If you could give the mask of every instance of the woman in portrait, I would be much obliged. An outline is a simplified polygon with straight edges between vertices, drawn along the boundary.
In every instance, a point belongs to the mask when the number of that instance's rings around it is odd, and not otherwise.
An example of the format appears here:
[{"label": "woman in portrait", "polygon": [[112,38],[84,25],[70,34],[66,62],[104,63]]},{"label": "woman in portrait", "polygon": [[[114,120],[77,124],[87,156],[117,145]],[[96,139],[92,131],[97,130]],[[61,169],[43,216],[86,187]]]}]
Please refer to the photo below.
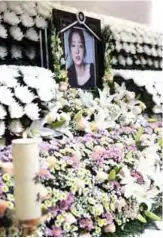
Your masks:
[{"label": "woman in portrait", "polygon": [[89,63],[85,63],[86,51],[86,45],[83,30],[75,28],[72,28],[69,33],[68,44],[69,42],[69,51],[71,56],[72,62],[71,66],[67,69],[68,72],[69,84],[73,87],[85,89],[91,88],[95,87],[94,69],[94,65]]}]

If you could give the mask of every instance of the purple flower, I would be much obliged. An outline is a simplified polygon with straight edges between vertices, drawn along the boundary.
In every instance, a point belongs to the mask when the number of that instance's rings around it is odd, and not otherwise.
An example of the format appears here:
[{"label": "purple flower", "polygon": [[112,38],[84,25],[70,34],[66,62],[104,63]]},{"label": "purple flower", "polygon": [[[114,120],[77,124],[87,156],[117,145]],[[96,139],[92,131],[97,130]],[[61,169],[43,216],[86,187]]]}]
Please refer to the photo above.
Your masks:
[{"label": "purple flower", "polygon": [[136,129],[132,128],[133,127],[125,126],[127,127],[123,127],[118,130],[119,134],[131,134],[136,132]]},{"label": "purple flower", "polygon": [[112,183],[111,181],[112,188],[116,191],[121,191],[121,186],[119,182],[115,181],[113,181]]},{"label": "purple flower", "polygon": [[108,225],[113,223],[113,216],[112,218],[111,214],[107,213],[106,213],[101,216],[107,220],[107,223]]},{"label": "purple flower", "polygon": [[68,197],[64,200],[61,200],[59,203],[59,208],[61,211],[65,211],[71,208],[71,206],[74,200],[73,196],[69,193],[67,196]]},{"label": "purple flower", "polygon": [[49,207],[48,210],[50,214],[54,217],[56,217],[58,214],[59,210],[58,206],[54,206],[56,207]]},{"label": "purple flower", "polygon": [[71,165],[73,168],[78,168],[80,163],[80,159],[75,155],[71,156],[66,156],[62,157],[65,161],[66,159],[67,164]]},{"label": "purple flower", "polygon": [[107,157],[105,158],[112,159],[118,162],[122,160],[122,150],[119,148],[113,146],[113,147],[107,150],[107,154],[106,155]]},{"label": "purple flower", "polygon": [[129,145],[126,146],[127,151],[136,151],[137,149],[135,145],[133,144]]},{"label": "purple flower", "polygon": [[86,231],[91,231],[93,228],[93,223],[91,219],[89,218],[85,218],[81,219],[79,223],[81,229],[82,228],[88,230]]},{"label": "purple flower", "polygon": [[48,228],[47,227],[45,233],[47,237],[61,237],[62,233],[62,229],[59,227],[54,227],[56,226],[52,227],[53,229],[52,230]]}]

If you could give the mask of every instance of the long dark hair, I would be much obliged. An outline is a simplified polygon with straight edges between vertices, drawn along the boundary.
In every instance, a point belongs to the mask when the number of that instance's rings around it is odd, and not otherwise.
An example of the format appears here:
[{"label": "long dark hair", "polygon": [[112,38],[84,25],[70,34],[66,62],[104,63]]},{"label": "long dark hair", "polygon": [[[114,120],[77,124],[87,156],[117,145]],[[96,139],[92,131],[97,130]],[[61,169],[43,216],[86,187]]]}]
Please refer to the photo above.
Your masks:
[{"label": "long dark hair", "polygon": [[69,50],[71,47],[73,34],[75,33],[79,34],[80,37],[83,45],[84,51],[84,58],[86,55],[86,48],[85,39],[84,35],[83,30],[75,28],[71,28],[69,34],[68,40],[69,44]]}]

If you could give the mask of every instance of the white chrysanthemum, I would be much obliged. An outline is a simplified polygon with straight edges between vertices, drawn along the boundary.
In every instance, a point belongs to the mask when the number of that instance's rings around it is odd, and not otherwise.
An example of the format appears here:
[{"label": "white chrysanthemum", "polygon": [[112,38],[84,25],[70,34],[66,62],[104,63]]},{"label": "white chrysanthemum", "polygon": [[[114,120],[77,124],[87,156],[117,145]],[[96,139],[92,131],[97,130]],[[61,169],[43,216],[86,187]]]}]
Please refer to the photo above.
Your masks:
[{"label": "white chrysanthemum", "polygon": [[126,62],[124,56],[120,55],[119,54],[118,60],[119,64],[122,64],[120,65],[125,66],[126,64]]},{"label": "white chrysanthemum", "polygon": [[3,61],[4,60],[8,53],[7,50],[7,48],[3,46],[0,46],[0,57]]},{"label": "white chrysanthemum", "polygon": [[151,50],[149,46],[147,45],[145,45],[144,48],[144,53],[148,54],[146,55],[151,55]]},{"label": "white chrysanthemum", "polygon": [[131,54],[136,54],[136,48],[134,44],[130,44],[130,50]]},{"label": "white chrysanthemum", "polygon": [[35,28],[31,28],[26,31],[26,36],[25,34],[26,38],[27,38],[32,41],[36,41],[36,43],[39,39],[39,37],[37,33],[34,29]]},{"label": "white chrysanthemum", "polygon": [[124,46],[120,44],[122,43],[118,42],[116,44],[116,50],[119,52],[123,47]]},{"label": "white chrysanthemum", "polygon": [[11,57],[17,59],[22,58],[22,52],[21,47],[14,45],[11,47]]},{"label": "white chrysanthemum", "polygon": [[22,5],[22,7],[25,11],[26,12],[27,12],[29,16],[36,16],[37,15],[36,8],[36,4],[35,3],[30,1],[31,2],[22,2],[21,7]]},{"label": "white chrysanthemum", "polygon": [[141,35],[137,35],[136,39],[137,37],[137,41],[140,45],[141,44],[143,43],[143,39]]},{"label": "white chrysanthemum", "polygon": [[32,120],[38,120],[39,118],[39,112],[40,110],[38,106],[36,105],[38,104],[31,103],[26,105],[24,110],[26,115]]},{"label": "white chrysanthemum", "polygon": [[23,103],[28,104],[26,103],[31,103],[34,99],[35,98],[32,92],[29,91],[28,87],[24,86],[19,86],[15,88],[15,96]]},{"label": "white chrysanthemum", "polygon": [[133,61],[131,57],[127,57],[126,62],[127,65],[131,66],[133,63]]},{"label": "white chrysanthemum", "polygon": [[118,60],[117,59],[114,55],[111,60],[111,62],[113,65],[117,65]]},{"label": "white chrysanthemum", "polygon": [[38,79],[37,78],[30,75],[24,75],[23,80],[26,84],[27,85],[32,88],[38,88],[39,87],[38,84]]},{"label": "white chrysanthemum", "polygon": [[4,121],[0,121],[0,137],[2,137],[4,135],[6,127],[5,128],[5,124]]},{"label": "white chrysanthemum", "polygon": [[24,114],[23,107],[18,104],[19,103],[14,102],[9,108],[10,118],[21,118]]},{"label": "white chrysanthemum", "polygon": [[8,9],[15,12],[15,13],[20,15],[21,13],[22,15],[23,10],[21,6],[21,2],[11,1],[10,1],[6,4],[8,4]]},{"label": "white chrysanthemum", "polygon": [[146,61],[144,57],[141,57],[141,63],[142,65],[146,65],[147,63],[147,59]]},{"label": "white chrysanthemum", "polygon": [[51,15],[51,9],[46,2],[39,2],[39,4],[37,4],[36,10],[38,14],[39,15],[43,16],[45,18],[49,18]]},{"label": "white chrysanthemum", "polygon": [[45,19],[43,17],[37,16],[35,20],[36,21],[36,25],[38,28],[45,29],[47,27],[47,23]]},{"label": "white chrysanthemum", "polygon": [[153,85],[151,84],[146,84],[145,87],[148,93],[152,95],[154,95],[156,90],[155,89]]},{"label": "white chrysanthemum", "polygon": [[54,97],[54,92],[52,90],[43,88],[39,88],[41,89],[37,90],[37,92],[41,101],[47,102],[52,100]]},{"label": "white chrysanthemum", "polygon": [[5,12],[7,9],[7,2],[3,1],[0,1],[0,13],[3,12]]},{"label": "white chrysanthemum", "polygon": [[14,39],[18,41],[21,41],[22,40],[24,36],[22,31],[21,31],[20,27],[14,26],[10,28],[10,34],[13,38]]},{"label": "white chrysanthemum", "polygon": [[152,111],[156,114],[162,113],[162,111],[163,109],[161,105],[155,105],[152,110],[154,110]]},{"label": "white chrysanthemum", "polygon": [[157,55],[160,57],[163,57],[163,52],[160,47],[157,51]]},{"label": "white chrysanthemum", "polygon": [[130,49],[130,45],[126,42],[124,42],[123,45],[123,50],[128,53],[129,53]]},{"label": "white chrysanthemum", "polygon": [[150,57],[147,61],[147,64],[150,66],[154,65],[153,64],[152,58],[151,60]]},{"label": "white chrysanthemum", "polygon": [[143,47],[139,44],[137,44],[137,52],[139,53],[143,53]]},{"label": "white chrysanthemum", "polygon": [[7,113],[3,105],[0,105],[0,120],[2,120],[6,117]]},{"label": "white chrysanthemum", "polygon": [[22,123],[21,124],[20,120],[15,120],[11,121],[11,122],[9,126],[10,131],[14,134],[18,134],[22,132],[23,132],[24,129]]},{"label": "white chrysanthemum", "polygon": [[26,13],[25,13],[20,16],[20,17],[22,25],[26,27],[32,27],[34,25],[34,21],[32,17],[31,17]]},{"label": "white chrysanthemum", "polygon": [[141,63],[141,62],[138,58],[135,62],[136,65],[140,65]]},{"label": "white chrysanthemum", "polygon": [[20,20],[19,18],[14,12],[6,11],[4,14],[4,22],[8,23],[9,24],[14,26],[15,25],[19,24]]},{"label": "white chrysanthemum", "polygon": [[3,38],[7,38],[8,34],[7,35],[7,30],[5,28],[1,23],[0,26],[0,37]]},{"label": "white chrysanthemum", "polygon": [[25,53],[27,57],[31,60],[33,60],[36,56],[36,51],[34,47],[29,47],[26,51],[25,49]]},{"label": "white chrysanthemum", "polygon": [[11,89],[9,89],[5,86],[0,86],[0,102],[5,105],[9,105],[8,106],[12,104],[14,101],[12,92],[9,90]]},{"label": "white chrysanthemum", "polygon": [[7,86],[7,87],[11,87],[11,88],[16,86],[17,85],[17,81],[16,77],[20,76],[19,75],[19,74],[16,69],[13,68],[12,70],[12,68],[5,65],[1,66],[0,67],[0,83]]},{"label": "white chrysanthemum", "polygon": [[161,97],[155,94],[155,96],[154,94],[152,98],[153,100],[156,105],[160,105],[161,103]]},{"label": "white chrysanthemum", "polygon": [[158,60],[154,60],[154,66],[155,68],[159,68],[160,66],[160,62]]}]

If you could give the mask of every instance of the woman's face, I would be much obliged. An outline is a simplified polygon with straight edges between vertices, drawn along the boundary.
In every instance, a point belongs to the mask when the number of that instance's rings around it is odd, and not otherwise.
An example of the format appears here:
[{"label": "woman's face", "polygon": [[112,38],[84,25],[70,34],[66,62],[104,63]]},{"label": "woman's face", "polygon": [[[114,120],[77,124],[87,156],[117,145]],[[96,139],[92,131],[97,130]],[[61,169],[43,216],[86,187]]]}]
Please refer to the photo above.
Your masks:
[{"label": "woman's face", "polygon": [[75,65],[79,65],[78,66],[82,64],[83,63],[84,55],[84,48],[80,35],[78,33],[74,33],[72,36],[71,49],[71,53],[72,59]]}]

